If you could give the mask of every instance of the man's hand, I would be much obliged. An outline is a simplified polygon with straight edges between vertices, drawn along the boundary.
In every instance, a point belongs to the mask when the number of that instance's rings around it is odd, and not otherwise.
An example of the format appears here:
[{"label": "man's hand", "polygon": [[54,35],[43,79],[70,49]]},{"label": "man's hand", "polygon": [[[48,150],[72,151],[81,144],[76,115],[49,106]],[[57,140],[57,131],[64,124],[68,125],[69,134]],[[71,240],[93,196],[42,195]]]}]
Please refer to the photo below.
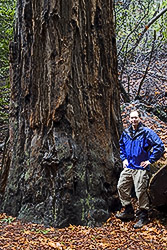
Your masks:
[{"label": "man's hand", "polygon": [[148,160],[146,161],[141,162],[140,166],[144,168],[145,168],[149,165],[151,164]]},{"label": "man's hand", "polygon": [[123,162],[123,168],[126,168],[128,165],[128,160],[126,158]]}]

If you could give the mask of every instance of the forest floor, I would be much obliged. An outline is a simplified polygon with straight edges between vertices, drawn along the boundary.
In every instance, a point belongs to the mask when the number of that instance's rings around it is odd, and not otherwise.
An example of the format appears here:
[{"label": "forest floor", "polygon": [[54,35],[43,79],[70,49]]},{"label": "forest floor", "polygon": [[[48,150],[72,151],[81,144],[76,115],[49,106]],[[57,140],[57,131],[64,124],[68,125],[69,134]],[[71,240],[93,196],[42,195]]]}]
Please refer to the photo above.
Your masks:
[{"label": "forest floor", "polygon": [[122,222],[118,219],[115,218],[115,214],[111,214],[111,216],[106,223],[105,223],[100,227],[93,227],[95,228],[70,225],[69,227],[58,229],[51,227],[45,227],[42,225],[30,223],[26,223],[13,217],[2,214],[0,216],[0,249],[9,250],[50,250],[54,249],[61,250],[111,250],[122,250],[126,249],[131,250],[131,249],[138,250],[167,250],[167,217],[164,216],[156,210],[152,210],[152,215],[150,215],[150,222],[141,229],[134,229],[133,226],[135,222]]}]

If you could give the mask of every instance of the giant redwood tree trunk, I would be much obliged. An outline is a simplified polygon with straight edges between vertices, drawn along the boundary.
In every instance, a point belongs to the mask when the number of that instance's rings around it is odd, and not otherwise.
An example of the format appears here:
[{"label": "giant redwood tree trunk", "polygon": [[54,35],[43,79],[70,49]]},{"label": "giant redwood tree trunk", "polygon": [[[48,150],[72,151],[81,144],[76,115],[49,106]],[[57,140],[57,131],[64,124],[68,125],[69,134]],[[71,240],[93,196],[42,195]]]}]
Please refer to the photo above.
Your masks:
[{"label": "giant redwood tree trunk", "polygon": [[117,164],[119,164],[118,151],[119,129],[120,123],[119,96],[116,61],[116,44],[114,32],[112,0],[18,0],[14,42],[11,43],[11,101],[9,139],[8,146],[5,152],[4,164],[1,173],[1,211],[31,221],[59,227],[66,226],[70,224],[95,225],[106,220],[116,205]]}]

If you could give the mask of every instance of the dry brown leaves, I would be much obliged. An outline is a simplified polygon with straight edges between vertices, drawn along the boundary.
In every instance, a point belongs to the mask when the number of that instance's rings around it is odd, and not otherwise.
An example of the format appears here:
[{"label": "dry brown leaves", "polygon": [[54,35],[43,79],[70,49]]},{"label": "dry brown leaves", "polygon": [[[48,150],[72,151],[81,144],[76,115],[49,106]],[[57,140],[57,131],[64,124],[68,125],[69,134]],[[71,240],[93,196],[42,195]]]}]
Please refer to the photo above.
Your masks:
[{"label": "dry brown leaves", "polygon": [[47,228],[42,225],[29,223],[25,223],[10,216],[6,216],[5,214],[0,214],[0,249],[13,250],[32,250],[30,249],[39,250],[51,249],[64,250],[64,249],[71,250],[96,250],[94,249],[119,250],[129,249],[142,250],[163,250],[167,249],[167,232],[165,225],[161,224],[159,220],[155,219],[141,229],[134,230],[132,225],[136,222],[121,222],[120,220],[116,219],[114,214],[112,214],[108,221],[102,226],[93,228],[81,226],[76,226],[70,225],[69,227],[61,229],[56,229],[51,227]]}]

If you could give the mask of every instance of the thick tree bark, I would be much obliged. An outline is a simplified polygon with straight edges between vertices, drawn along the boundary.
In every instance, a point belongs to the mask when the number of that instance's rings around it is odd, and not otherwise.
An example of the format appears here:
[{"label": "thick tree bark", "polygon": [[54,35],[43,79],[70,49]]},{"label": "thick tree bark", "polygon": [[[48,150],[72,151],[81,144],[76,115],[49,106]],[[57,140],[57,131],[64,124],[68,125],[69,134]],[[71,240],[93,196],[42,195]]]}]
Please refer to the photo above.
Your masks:
[{"label": "thick tree bark", "polygon": [[11,45],[11,98],[9,143],[3,167],[1,173],[1,191],[2,197],[1,210],[12,215],[28,220],[58,227],[66,226],[70,224],[95,225],[107,219],[111,212],[119,202],[115,197],[119,162],[119,147],[118,143],[120,122],[119,93],[117,77],[116,46],[114,31],[112,1],[108,0],[89,0],[85,1],[79,0],[58,0],[54,1],[46,0],[19,0],[17,7],[17,16],[14,42]]}]

